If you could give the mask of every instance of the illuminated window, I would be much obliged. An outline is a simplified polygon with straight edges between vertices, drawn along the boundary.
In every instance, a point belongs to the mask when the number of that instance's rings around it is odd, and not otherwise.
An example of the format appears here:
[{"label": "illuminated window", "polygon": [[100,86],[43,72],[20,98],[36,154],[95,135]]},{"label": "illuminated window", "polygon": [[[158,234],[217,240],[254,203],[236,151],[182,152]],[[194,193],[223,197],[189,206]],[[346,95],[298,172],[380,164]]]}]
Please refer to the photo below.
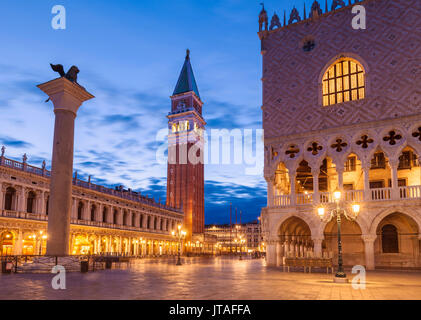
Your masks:
[{"label": "illuminated window", "polygon": [[347,59],[342,59],[331,66],[326,72],[323,77],[323,106],[327,106],[349,101],[359,100],[365,98],[365,74],[361,65],[353,60]]}]

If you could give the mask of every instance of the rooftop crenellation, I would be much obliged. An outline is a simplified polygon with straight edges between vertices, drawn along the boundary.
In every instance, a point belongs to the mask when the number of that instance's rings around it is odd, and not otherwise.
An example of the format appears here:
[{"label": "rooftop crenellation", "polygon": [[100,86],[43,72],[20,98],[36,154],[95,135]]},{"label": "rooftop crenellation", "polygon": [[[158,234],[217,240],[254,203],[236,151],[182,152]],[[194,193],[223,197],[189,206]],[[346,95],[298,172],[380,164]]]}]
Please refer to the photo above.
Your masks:
[{"label": "rooftop crenellation", "polygon": [[[315,0],[312,5],[307,16],[307,10],[305,2],[303,5],[302,15],[300,14],[300,10],[294,6],[287,19],[287,14],[284,9],[283,16],[283,23],[275,11],[271,19],[269,24],[268,14],[265,8],[263,3],[261,3],[262,7],[262,10],[259,15],[259,34],[277,29],[283,28],[289,25],[295,24],[306,20],[315,19],[328,13],[353,5],[363,2],[367,0]],[[324,6],[324,9],[321,7]]]}]

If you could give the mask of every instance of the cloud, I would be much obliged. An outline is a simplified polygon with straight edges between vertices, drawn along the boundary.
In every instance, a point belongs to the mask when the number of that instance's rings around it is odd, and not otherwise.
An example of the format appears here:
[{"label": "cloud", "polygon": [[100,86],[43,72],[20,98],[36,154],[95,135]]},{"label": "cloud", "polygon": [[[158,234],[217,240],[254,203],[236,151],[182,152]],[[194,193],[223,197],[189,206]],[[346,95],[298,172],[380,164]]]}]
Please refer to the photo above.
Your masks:
[{"label": "cloud", "polygon": [[28,148],[32,146],[32,144],[28,142],[22,140],[18,140],[11,137],[6,136],[2,136],[1,138],[0,136],[0,143],[3,145],[11,147],[23,149],[24,148]]}]

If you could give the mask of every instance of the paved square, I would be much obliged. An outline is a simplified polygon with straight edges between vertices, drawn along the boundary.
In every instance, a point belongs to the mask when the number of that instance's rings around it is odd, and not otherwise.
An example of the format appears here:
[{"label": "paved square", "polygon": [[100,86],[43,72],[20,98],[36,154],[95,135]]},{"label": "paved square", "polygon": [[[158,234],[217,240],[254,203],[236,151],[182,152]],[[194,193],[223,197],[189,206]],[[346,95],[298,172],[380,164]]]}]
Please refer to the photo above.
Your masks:
[{"label": "paved square", "polygon": [[[160,259],[137,260],[128,267],[117,269],[93,272],[86,274],[68,272],[66,280],[67,290],[52,290],[51,283],[54,274],[22,274],[0,275],[0,299],[164,299],[189,299],[198,300],[202,299],[219,300],[253,299],[260,300],[264,299],[287,300],[339,299],[343,300],[358,299],[421,299],[421,272],[367,272],[366,290],[354,290],[350,284],[333,284],[331,274],[315,273],[311,274],[297,273],[284,273],[281,269],[265,267],[263,260],[243,260],[220,258],[186,258],[184,266],[174,266],[174,260]],[[352,274],[348,272],[349,279]]]}]

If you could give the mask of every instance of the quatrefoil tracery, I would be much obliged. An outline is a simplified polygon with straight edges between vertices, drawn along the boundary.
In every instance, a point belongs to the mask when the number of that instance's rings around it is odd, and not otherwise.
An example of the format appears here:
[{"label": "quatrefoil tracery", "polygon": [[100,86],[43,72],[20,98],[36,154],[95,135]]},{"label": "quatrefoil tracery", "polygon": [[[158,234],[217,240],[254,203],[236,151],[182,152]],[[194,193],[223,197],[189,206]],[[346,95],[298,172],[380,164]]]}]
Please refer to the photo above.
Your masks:
[{"label": "quatrefoil tracery", "polygon": [[317,142],[313,142],[309,148],[307,150],[308,152],[312,152],[312,155],[316,155],[320,152],[319,151],[323,150],[323,147],[318,144]]},{"label": "quatrefoil tracery", "polygon": [[361,138],[361,140],[359,140],[355,143],[358,145],[360,145],[363,147],[361,148],[367,149],[369,145],[370,144],[374,142],[375,141],[367,136],[369,135],[363,135]]},{"label": "quatrefoil tracery", "polygon": [[337,139],[335,144],[333,144],[332,143],[331,148],[336,149],[336,150],[338,153],[343,151],[343,148],[347,147],[349,145],[341,139]]},{"label": "quatrefoil tracery", "polygon": [[420,126],[417,130],[419,131],[417,131],[412,134],[413,137],[418,138],[419,141],[421,141],[421,128]]},{"label": "quatrefoil tracery", "polygon": [[382,141],[389,142],[390,145],[396,145],[397,141],[402,139],[402,137],[401,135],[396,133],[396,132],[392,130],[392,131],[389,132],[389,135],[384,137]]},{"label": "quatrefoil tracery", "polygon": [[295,145],[291,145],[287,151],[285,153],[287,156],[288,154],[291,159],[295,158],[295,156],[299,153],[300,149],[298,149]]}]

